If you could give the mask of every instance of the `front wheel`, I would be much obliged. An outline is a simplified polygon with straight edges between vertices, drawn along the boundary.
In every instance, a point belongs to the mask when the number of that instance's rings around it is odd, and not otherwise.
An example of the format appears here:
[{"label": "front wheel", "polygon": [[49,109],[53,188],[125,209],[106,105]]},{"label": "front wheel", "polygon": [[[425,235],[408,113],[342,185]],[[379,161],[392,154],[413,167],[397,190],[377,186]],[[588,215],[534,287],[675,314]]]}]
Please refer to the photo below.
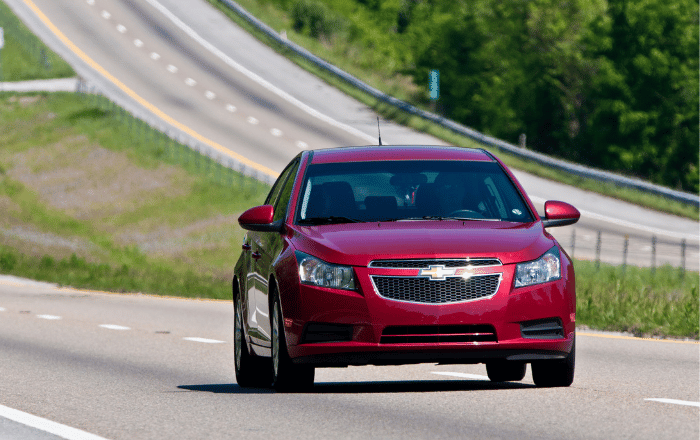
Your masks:
[{"label": "front wheel", "polygon": [[244,387],[269,387],[271,382],[270,360],[266,358],[261,358],[253,356],[249,353],[245,341],[243,323],[242,301],[240,293],[234,301],[234,359],[236,379],[239,386]]},{"label": "front wheel", "polygon": [[531,366],[533,379],[536,386],[541,387],[567,387],[571,385],[574,379],[575,361],[575,338],[574,340],[571,351],[564,360],[533,362]]},{"label": "front wheel", "polygon": [[288,354],[279,297],[275,296],[274,299],[271,317],[272,341],[272,353],[273,387],[278,391],[284,392],[291,391],[301,391],[313,387],[314,377],[314,367],[293,364]]}]

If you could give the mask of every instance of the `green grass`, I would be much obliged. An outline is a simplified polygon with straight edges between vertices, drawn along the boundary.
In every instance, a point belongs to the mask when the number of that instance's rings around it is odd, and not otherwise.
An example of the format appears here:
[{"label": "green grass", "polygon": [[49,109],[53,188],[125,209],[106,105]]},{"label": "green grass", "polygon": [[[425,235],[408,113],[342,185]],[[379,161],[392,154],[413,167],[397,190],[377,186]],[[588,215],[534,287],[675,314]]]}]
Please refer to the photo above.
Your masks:
[{"label": "green grass", "polygon": [[[8,128],[0,132],[0,240],[5,260],[16,262],[2,266],[3,272],[77,287],[216,298],[230,297],[230,279],[244,231],[234,222],[238,213],[261,202],[270,187],[222,166],[182,145],[174,142],[115,108],[102,98],[65,93],[16,95],[0,92],[0,126]],[[48,242],[64,239],[80,243],[76,256],[64,246],[26,242],[8,233],[18,227],[31,229],[33,234],[46,236]],[[66,184],[68,189],[59,191],[58,197],[73,201],[66,207],[56,204],[51,194]],[[87,195],[91,189],[104,195],[111,203]],[[177,248],[173,252],[149,251],[155,242],[156,247]],[[54,181],[57,174],[66,176]],[[134,239],[118,239],[125,235]]]},{"label": "green grass", "polygon": [[699,278],[697,272],[688,272],[683,275],[680,269],[667,266],[657,268],[655,272],[647,268],[628,267],[624,268],[601,264],[600,269],[596,270],[594,262],[584,261],[575,261],[577,297],[577,323],[596,329],[629,332],[639,336],[674,336],[698,339],[700,321],[698,291]]},{"label": "green grass", "polygon": [[14,81],[74,77],[75,73],[67,63],[56,54],[45,46],[11,11],[8,6],[0,1],[0,25],[4,30],[5,46],[0,52],[0,81]]},{"label": "green grass", "polygon": [[[257,38],[294,62],[301,67],[373,109],[386,118],[436,137],[454,145],[466,147],[482,147],[494,153],[509,166],[535,175],[636,204],[651,209],[696,220],[700,219],[700,211],[697,207],[633,189],[574,175],[538,164],[495,149],[484,147],[476,142],[441,126],[390,106],[351,86],[334,75],[318,67],[280,45],[256,29],[243,19],[229,10],[224,4],[215,0],[207,0],[232,20]],[[396,74],[390,69],[375,69],[378,63],[368,60],[367,50],[345,39],[319,40],[293,30],[290,16],[270,2],[260,2],[252,0],[236,0],[239,4],[259,19],[278,31],[284,30],[290,40],[382,91],[426,110],[425,99],[419,98],[419,89],[406,78]]]},{"label": "green grass", "polygon": [[57,260],[47,255],[41,257],[24,255],[11,248],[0,246],[0,271],[22,277],[78,288],[115,292],[136,292],[193,298],[232,299],[231,283],[225,283],[218,279],[186,270],[179,270],[166,263],[151,262],[141,256],[133,259],[133,263],[124,263],[118,266],[107,264],[90,263],[74,254],[69,257]]}]

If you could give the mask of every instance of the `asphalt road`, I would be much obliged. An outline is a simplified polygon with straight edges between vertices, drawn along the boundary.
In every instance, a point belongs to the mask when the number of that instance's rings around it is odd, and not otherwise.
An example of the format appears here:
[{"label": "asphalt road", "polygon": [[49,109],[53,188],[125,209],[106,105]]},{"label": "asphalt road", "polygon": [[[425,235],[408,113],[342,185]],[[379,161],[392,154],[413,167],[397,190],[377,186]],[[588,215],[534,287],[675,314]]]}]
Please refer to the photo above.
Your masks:
[{"label": "asphalt road", "polygon": [[[0,280],[0,378],[0,404],[109,439],[286,438],[606,438],[699,438],[699,347],[697,343],[643,340],[601,333],[578,333],[577,371],[573,387],[561,389],[536,389],[528,372],[524,382],[498,385],[487,381],[483,365],[424,365],[397,367],[353,367],[345,369],[319,369],[312,393],[278,394],[266,389],[241,389],[234,383],[232,351],[232,306],[230,302],[186,300],[68,290],[3,276]],[[697,405],[658,402],[645,399],[672,399]],[[0,436],[4,438],[4,425],[0,422]]]}]

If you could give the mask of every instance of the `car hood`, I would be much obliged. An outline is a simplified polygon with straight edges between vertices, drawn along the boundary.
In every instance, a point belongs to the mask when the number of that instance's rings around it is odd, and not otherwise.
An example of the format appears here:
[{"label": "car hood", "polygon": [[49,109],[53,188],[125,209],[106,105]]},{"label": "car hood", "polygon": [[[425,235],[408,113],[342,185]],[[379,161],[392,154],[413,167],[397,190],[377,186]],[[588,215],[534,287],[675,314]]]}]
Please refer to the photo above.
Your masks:
[{"label": "car hood", "polygon": [[292,226],[292,239],[294,248],[332,263],[361,266],[367,266],[371,260],[381,259],[496,257],[504,264],[535,260],[555,244],[554,238],[543,230],[542,222],[524,223],[473,221],[405,221],[403,222],[361,223],[313,226]]}]

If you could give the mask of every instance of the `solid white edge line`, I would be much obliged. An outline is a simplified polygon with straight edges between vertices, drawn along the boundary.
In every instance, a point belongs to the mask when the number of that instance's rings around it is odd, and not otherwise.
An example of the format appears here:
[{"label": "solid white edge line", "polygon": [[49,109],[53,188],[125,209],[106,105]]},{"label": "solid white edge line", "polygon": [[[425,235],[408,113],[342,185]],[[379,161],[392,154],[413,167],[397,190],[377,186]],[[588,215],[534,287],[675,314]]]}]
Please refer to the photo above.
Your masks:
[{"label": "solid white edge line", "polygon": [[195,337],[184,337],[183,339],[188,341],[206,343],[212,344],[225,343],[225,341],[216,340],[203,338]]},{"label": "solid white edge line", "polygon": [[19,423],[23,425],[49,433],[68,440],[106,440],[105,438],[74,428],[17,410],[1,405],[0,406],[0,417]]},{"label": "solid white edge line", "polygon": [[130,330],[130,328],[128,327],[118,325],[106,324],[100,324],[99,327],[112,330]]},{"label": "solid white edge line", "polygon": [[486,376],[473,374],[453,372],[432,372],[432,374],[456,377],[468,379],[483,380],[491,380]]},{"label": "solid white edge line", "polygon": [[53,315],[37,315],[37,318],[49,320],[58,320],[63,319],[59,316]]},{"label": "solid white edge line", "polygon": [[236,62],[203,38],[160,3],[155,0],[145,0],[163,14],[184,32],[228,65],[246,76],[266,89],[311,115],[335,127],[339,128],[372,144],[376,144],[376,138],[366,134],[354,128],[335,120],[328,116],[312,108],[275,86],[256,74]]},{"label": "solid white edge line", "polygon": [[[690,240],[699,240],[697,235],[678,233],[641,225],[619,219],[613,218],[599,214],[584,210],[579,210],[582,216],[614,224],[625,227],[632,228],[646,232],[661,235],[663,235],[675,238],[684,238]],[[531,200],[536,203],[544,203],[546,199],[534,196],[530,196]]]},{"label": "solid white edge line", "polygon": [[700,402],[687,401],[681,400],[661,398],[646,398],[645,401],[651,401],[664,403],[680,405],[689,406],[700,407]]}]

